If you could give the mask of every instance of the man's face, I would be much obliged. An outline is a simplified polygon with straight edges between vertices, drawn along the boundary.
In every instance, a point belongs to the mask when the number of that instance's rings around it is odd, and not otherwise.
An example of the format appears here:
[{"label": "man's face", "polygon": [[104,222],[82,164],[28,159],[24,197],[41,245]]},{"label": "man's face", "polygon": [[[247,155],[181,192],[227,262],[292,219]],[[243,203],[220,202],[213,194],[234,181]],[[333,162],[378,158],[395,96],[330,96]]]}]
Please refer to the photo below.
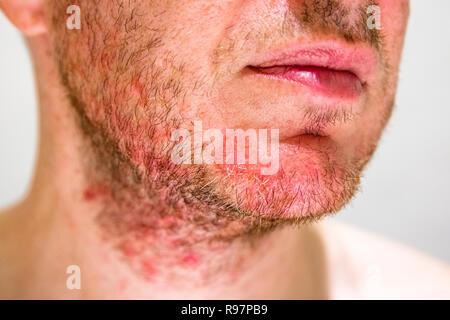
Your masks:
[{"label": "man's face", "polygon": [[[233,0],[205,1],[172,0],[132,1],[90,0],[66,1],[47,1],[51,33],[61,73],[84,130],[92,139],[94,148],[104,157],[96,169],[109,173],[113,180],[136,190],[145,189],[147,198],[164,195],[165,202],[187,213],[194,209],[214,210],[231,218],[240,216],[252,221],[301,220],[337,210],[350,199],[358,185],[360,173],[372,153],[393,108],[399,62],[409,8],[408,0],[380,0],[376,2],[365,0]],[[170,138],[176,129],[183,128],[192,131],[194,121],[201,121],[203,131],[210,129],[279,129],[279,169],[272,175],[260,174],[260,165],[212,164],[176,164],[170,159],[174,143]],[[67,30],[65,9],[74,2],[81,7],[81,30]],[[381,30],[370,24],[376,11],[367,11],[372,4],[380,8]],[[126,162],[128,170],[124,170],[117,162]]]}]

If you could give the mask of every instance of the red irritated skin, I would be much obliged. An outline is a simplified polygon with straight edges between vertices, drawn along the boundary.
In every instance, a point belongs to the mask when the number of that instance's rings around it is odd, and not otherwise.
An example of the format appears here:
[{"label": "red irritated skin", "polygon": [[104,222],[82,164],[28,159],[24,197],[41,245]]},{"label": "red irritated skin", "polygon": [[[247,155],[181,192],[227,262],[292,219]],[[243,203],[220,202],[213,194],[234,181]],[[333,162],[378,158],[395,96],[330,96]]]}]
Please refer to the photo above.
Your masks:
[{"label": "red irritated skin", "polygon": [[[264,256],[264,244],[269,248],[283,248],[274,233],[281,226],[310,222],[338,210],[349,201],[358,186],[360,174],[371,156],[391,112],[395,98],[397,75],[409,7],[407,1],[378,0],[383,28],[379,30],[367,28],[367,8],[374,1],[362,0],[326,1],[326,7],[322,0],[222,1],[193,1],[184,0],[144,1],[76,0],[81,9],[81,30],[66,29],[66,10],[73,0],[43,1],[46,32],[38,46],[43,54],[39,57],[53,67],[45,71],[56,79],[52,85],[65,94],[50,100],[49,88],[42,90],[47,105],[63,104],[68,111],[62,117],[75,126],[82,142],[78,144],[68,137],[63,142],[73,152],[61,162],[68,169],[73,166],[77,176],[62,179],[75,182],[68,215],[76,223],[98,228],[103,244],[140,279],[163,282],[182,280],[189,274],[201,284],[212,283],[215,274],[237,275],[251,271],[242,269]],[[193,121],[201,121],[204,129],[279,129],[279,170],[272,176],[263,176],[245,166],[231,165],[179,165],[171,161],[172,133],[178,129],[192,130]],[[69,192],[55,188],[61,194]]]}]

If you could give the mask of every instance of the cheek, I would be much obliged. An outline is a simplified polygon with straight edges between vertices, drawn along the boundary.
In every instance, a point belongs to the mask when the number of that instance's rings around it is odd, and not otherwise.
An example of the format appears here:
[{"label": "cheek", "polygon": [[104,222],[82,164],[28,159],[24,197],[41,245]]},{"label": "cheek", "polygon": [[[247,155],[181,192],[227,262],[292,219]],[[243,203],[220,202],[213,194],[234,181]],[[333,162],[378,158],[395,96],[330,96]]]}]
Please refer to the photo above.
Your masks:
[{"label": "cheek", "polygon": [[373,152],[377,144],[391,113],[393,104],[393,99],[392,95],[388,97],[384,90],[379,90],[376,96],[372,97],[367,103],[363,112],[359,113],[353,120],[342,125],[331,131],[331,137],[336,143],[344,158],[353,163],[365,162]]},{"label": "cheek", "polygon": [[388,52],[392,66],[397,69],[400,60],[409,14],[409,0],[386,0],[384,1],[379,1],[379,3],[381,14],[381,31],[384,37],[385,43],[385,47],[389,49]]},{"label": "cheek", "polygon": [[381,15],[381,32],[383,36],[385,51],[384,53],[388,67],[385,71],[378,79],[368,100],[366,109],[353,123],[349,125],[348,130],[343,130],[336,132],[334,136],[346,150],[347,154],[356,159],[364,159],[373,152],[386,124],[390,117],[394,105],[397,82],[397,77],[409,13],[409,1],[403,0],[380,0],[378,3],[380,7]]}]

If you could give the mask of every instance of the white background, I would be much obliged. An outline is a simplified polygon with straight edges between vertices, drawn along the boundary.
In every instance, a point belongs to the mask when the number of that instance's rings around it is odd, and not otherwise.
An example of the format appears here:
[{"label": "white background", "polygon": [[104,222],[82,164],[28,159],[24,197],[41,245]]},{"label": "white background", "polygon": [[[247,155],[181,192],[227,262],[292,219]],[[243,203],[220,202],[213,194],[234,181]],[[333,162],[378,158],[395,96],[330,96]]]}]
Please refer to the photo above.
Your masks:
[{"label": "white background", "polygon": [[[349,222],[392,238],[450,262],[450,211],[449,207],[450,187],[450,0],[411,0],[411,17],[401,72],[396,110],[377,151],[365,174],[362,186],[362,191],[346,209],[338,215],[337,219]],[[32,74],[26,49],[20,36],[4,17],[0,14],[0,194],[0,207],[7,206],[22,197],[29,183],[32,171],[37,140],[36,107]]]}]

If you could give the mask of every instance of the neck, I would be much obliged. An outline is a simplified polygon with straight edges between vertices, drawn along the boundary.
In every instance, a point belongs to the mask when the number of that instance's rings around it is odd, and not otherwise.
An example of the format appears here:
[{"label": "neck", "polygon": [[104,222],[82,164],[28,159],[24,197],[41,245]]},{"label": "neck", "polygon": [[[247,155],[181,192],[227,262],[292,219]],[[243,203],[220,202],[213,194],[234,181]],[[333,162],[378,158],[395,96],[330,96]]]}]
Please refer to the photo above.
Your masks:
[{"label": "neck", "polygon": [[[229,298],[326,298],[323,278],[323,250],[318,230],[311,225],[298,230],[291,228],[276,229],[267,234],[222,241],[199,241],[187,244],[180,241],[200,232],[191,222],[178,220],[174,229],[170,215],[155,214],[155,205],[151,206],[135,192],[128,191],[125,205],[119,198],[106,196],[112,191],[107,181],[95,176],[89,166],[85,139],[78,127],[72,110],[62,88],[46,36],[29,41],[35,67],[40,109],[40,146],[34,178],[27,198],[7,216],[1,228],[6,246],[0,253],[5,256],[11,269],[16,271],[9,281],[12,294],[21,297],[76,298]],[[157,228],[151,232],[135,232],[125,237],[118,232],[107,232],[102,217],[112,214],[126,216],[128,211],[142,209]],[[70,290],[66,288],[67,268],[73,264],[81,268],[81,290]],[[124,219],[107,219],[109,227],[116,220],[115,229],[120,230]],[[154,200],[159,209],[164,207],[164,197]]]}]

